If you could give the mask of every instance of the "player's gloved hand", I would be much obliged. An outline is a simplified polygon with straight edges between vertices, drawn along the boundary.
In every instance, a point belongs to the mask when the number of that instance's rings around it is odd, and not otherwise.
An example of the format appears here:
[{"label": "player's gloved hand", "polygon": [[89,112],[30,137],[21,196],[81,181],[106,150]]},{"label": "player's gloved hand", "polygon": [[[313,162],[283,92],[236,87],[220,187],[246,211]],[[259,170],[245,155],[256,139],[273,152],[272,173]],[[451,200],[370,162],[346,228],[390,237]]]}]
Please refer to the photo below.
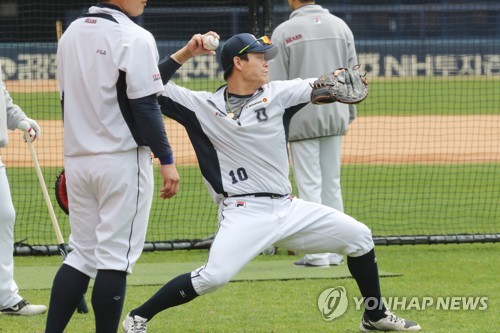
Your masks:
[{"label": "player's gloved hand", "polygon": [[356,65],[350,70],[347,68],[338,68],[332,73],[324,74],[311,84],[312,89],[311,96],[311,102],[314,104],[326,104],[336,102],[348,104],[357,104],[364,100],[368,94],[368,81],[365,77],[359,74],[360,65]]},{"label": "player's gloved hand", "polygon": [[17,126],[17,128],[25,132],[24,138],[25,142],[28,140],[32,142],[37,138],[39,138],[41,134],[41,129],[37,122],[34,120],[29,118],[25,118],[19,122]]}]

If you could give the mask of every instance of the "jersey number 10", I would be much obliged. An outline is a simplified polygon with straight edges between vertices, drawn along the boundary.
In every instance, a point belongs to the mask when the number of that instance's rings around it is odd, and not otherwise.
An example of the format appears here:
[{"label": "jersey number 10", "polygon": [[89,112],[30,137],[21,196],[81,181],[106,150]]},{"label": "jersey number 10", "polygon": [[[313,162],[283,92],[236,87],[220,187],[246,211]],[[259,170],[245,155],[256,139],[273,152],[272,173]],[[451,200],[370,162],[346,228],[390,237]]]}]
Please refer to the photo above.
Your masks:
[{"label": "jersey number 10", "polygon": [[230,174],[232,180],[232,184],[236,184],[239,181],[244,181],[248,179],[248,176],[245,169],[243,168],[239,168],[236,170],[236,174],[232,169],[229,173],[229,176]]}]

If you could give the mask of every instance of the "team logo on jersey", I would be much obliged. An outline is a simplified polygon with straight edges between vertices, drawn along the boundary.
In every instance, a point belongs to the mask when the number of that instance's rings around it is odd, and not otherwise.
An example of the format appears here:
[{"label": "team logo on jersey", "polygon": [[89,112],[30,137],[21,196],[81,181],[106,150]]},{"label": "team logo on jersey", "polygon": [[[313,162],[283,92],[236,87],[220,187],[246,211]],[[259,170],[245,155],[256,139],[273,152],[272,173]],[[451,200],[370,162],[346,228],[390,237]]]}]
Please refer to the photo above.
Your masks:
[{"label": "team logo on jersey", "polygon": [[313,22],[315,23],[313,24],[318,24],[318,25],[322,23],[321,19],[319,18],[321,17],[314,17]]},{"label": "team logo on jersey", "polygon": [[157,73],[152,75],[153,79],[153,82],[160,80],[161,80],[161,75]]},{"label": "team logo on jersey", "polygon": [[266,109],[265,108],[261,108],[254,111],[256,114],[258,122],[268,121],[268,117],[266,113]]},{"label": "team logo on jersey", "polygon": [[97,23],[97,19],[93,18],[88,18],[83,22],[90,24],[95,24]]},{"label": "team logo on jersey", "polygon": [[235,207],[246,207],[246,202],[244,201],[236,201],[235,205],[237,206]]},{"label": "team logo on jersey", "polygon": [[287,45],[295,41],[299,40],[303,38],[302,34],[298,34],[296,35],[285,39],[285,44]]}]

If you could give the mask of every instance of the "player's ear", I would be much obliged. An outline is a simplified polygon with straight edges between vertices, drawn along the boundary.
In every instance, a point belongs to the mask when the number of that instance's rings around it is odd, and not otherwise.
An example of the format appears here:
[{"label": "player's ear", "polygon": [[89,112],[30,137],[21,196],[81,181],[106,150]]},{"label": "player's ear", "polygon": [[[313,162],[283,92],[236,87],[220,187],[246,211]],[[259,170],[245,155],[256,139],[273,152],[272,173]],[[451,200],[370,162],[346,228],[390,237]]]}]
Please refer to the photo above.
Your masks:
[{"label": "player's ear", "polygon": [[241,61],[242,61],[240,57],[236,56],[234,57],[233,58],[233,66],[239,69],[241,69]]}]

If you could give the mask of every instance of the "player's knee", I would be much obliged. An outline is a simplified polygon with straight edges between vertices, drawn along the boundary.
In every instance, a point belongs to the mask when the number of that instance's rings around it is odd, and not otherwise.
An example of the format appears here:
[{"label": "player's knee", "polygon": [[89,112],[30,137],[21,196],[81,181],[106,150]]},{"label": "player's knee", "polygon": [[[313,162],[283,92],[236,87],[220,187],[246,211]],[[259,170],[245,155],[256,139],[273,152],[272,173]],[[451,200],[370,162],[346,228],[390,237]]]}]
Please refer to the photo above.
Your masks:
[{"label": "player's knee", "polygon": [[374,244],[371,230],[364,224],[360,222],[356,222],[355,229],[353,233],[354,237],[351,242],[351,250],[348,254],[349,256],[353,256],[357,257],[367,253],[374,248]]}]

